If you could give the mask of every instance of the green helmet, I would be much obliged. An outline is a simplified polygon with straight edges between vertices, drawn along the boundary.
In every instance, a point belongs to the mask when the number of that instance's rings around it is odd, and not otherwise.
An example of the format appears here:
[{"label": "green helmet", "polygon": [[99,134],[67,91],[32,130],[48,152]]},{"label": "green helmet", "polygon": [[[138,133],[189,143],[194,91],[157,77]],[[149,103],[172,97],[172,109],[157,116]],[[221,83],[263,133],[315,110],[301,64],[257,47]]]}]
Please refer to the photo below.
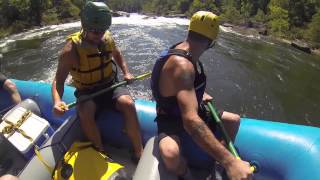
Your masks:
[{"label": "green helmet", "polygon": [[89,1],[85,4],[84,8],[81,13],[81,20],[82,28],[86,31],[97,31],[101,32],[106,30],[110,27],[112,19],[111,12],[110,8],[104,3],[102,2],[95,2]]}]

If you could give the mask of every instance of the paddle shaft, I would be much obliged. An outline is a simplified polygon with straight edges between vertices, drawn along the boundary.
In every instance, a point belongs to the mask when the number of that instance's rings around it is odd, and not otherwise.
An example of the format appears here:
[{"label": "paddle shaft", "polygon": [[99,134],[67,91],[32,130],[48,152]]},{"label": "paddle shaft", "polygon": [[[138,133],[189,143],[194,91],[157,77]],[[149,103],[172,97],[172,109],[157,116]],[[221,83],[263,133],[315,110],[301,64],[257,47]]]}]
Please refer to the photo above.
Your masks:
[{"label": "paddle shaft", "polygon": [[[216,111],[212,103],[210,102],[206,103],[208,104],[209,110],[214,120],[215,120],[222,132],[223,136],[224,139],[227,144],[229,150],[237,159],[241,159],[231,140],[225,128]],[[252,172],[256,172],[256,166],[252,165],[251,166],[250,168]]]},{"label": "paddle shaft", "polygon": [[224,126],[217,113],[216,112],[216,111],[211,102],[208,102],[208,106],[211,114],[213,118],[214,119],[221,130],[223,135],[223,137],[228,146],[228,148],[233,155],[237,158],[239,158],[239,155],[234,146]]},{"label": "paddle shaft", "polygon": [[[97,92],[83,98],[79,98],[78,100],[67,105],[67,106],[69,109],[75,106],[80,103],[87,101],[102,94],[112,90],[118,87],[125,85],[129,83],[129,82],[125,80],[106,88],[101,90]],[[149,72],[135,77],[132,81],[132,82],[138,80],[143,79],[151,75],[151,72]]]}]

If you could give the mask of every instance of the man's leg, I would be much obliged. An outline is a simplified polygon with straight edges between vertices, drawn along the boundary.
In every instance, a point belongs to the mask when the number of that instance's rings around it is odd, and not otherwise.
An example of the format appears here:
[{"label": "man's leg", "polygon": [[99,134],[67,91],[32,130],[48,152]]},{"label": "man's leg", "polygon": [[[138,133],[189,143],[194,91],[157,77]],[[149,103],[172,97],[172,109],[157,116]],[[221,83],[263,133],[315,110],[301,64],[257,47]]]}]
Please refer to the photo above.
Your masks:
[{"label": "man's leg", "polygon": [[[178,176],[183,177],[186,179],[191,178],[191,176],[184,159],[181,154],[179,143],[180,145],[179,139],[177,136],[173,135],[171,136],[166,136],[159,141],[159,146],[160,154],[167,169]],[[158,135],[161,137],[163,134]]]},{"label": "man's leg", "polygon": [[15,83],[14,83],[10,80],[8,79],[4,81],[3,88],[9,92],[11,96],[12,101],[16,104],[20,103],[21,102],[21,98],[16,86]]},{"label": "man's leg", "polygon": [[132,142],[136,157],[139,158],[141,157],[143,149],[141,136],[139,123],[135,107],[134,102],[131,97],[132,96],[126,95],[120,95],[116,100],[116,109],[121,112],[124,116],[125,121],[125,125],[127,133],[131,141]]},{"label": "man's leg", "polygon": [[240,123],[240,116],[237,114],[232,113],[224,111],[222,114],[221,118],[227,132],[233,142],[234,142],[236,135],[239,129]]},{"label": "man's leg", "polygon": [[103,146],[100,134],[100,132],[96,124],[95,119],[96,106],[94,102],[90,100],[82,103],[81,103],[77,106],[78,112],[80,119],[80,123],[83,131],[86,136],[99,150],[103,151]]}]

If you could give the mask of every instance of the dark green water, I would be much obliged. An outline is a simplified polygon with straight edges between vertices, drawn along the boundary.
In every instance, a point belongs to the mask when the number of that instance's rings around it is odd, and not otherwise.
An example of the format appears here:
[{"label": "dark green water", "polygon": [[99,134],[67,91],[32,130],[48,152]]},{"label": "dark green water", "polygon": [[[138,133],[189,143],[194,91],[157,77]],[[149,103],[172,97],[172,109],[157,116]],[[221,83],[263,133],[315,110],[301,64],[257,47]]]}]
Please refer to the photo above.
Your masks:
[{"label": "dark green water", "polygon": [[[312,125],[320,127],[320,57],[304,53],[287,45],[261,38],[246,37],[227,32],[222,32],[219,37],[218,42],[215,48],[206,52],[201,58],[208,76],[208,93],[213,95],[218,108],[237,113],[247,117],[300,124]],[[1,65],[1,71],[11,78],[26,80],[31,80],[51,82],[55,74],[57,63],[58,52],[63,46],[66,35],[79,30],[79,23],[70,25],[62,25],[58,27],[48,27],[0,40],[0,52],[4,57],[0,59]],[[187,24],[186,20],[160,18],[154,19],[142,19],[139,15],[128,18],[114,18],[115,23],[111,29],[117,42],[129,64],[131,72],[136,75],[141,74],[152,69],[154,62],[162,49],[166,48],[177,42],[182,41],[186,34]],[[128,87],[135,98],[151,98],[151,92],[149,86],[149,81],[144,80]]]}]

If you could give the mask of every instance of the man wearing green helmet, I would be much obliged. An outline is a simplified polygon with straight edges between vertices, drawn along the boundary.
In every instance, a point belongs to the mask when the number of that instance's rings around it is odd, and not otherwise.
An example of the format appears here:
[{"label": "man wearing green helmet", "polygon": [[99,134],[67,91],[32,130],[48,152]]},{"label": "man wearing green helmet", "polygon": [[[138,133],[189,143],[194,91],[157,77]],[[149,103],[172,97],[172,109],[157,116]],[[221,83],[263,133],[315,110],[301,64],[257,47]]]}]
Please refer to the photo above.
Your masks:
[{"label": "man wearing green helmet", "polygon": [[[68,109],[65,103],[62,99],[64,88],[64,83],[69,73],[71,74],[74,86],[76,87],[75,96],[78,98],[82,98],[111,86],[118,81],[117,74],[117,68],[116,63],[119,66],[123,73],[124,80],[130,81],[134,78],[130,73],[127,64],[115,42],[108,30],[111,24],[112,16],[109,8],[104,2],[96,2],[88,1],[85,5],[81,13],[81,20],[82,30],[68,36],[66,45],[64,47],[60,56],[57,70],[55,78],[52,84],[52,94],[54,102],[53,110],[55,114],[62,115]],[[140,133],[140,129],[133,100],[130,95],[128,90],[122,86],[110,91],[88,101],[82,102],[77,105],[78,112],[82,129],[87,137],[99,150],[103,151],[103,145],[101,139],[99,130],[96,125],[95,120],[95,113],[104,107],[110,108],[114,108],[119,111],[124,115],[126,131],[133,145],[134,151],[133,159],[139,159],[142,152],[142,142]]]},{"label": "man wearing green helmet", "polygon": [[[213,98],[205,92],[206,86],[206,78],[202,64],[199,60],[200,56],[208,49],[214,46],[219,29],[218,16],[210,12],[200,11],[194,14],[191,19],[186,40],[175,45],[161,53],[160,57],[156,62],[153,69],[151,81],[151,85],[153,96],[157,104],[157,114],[156,121],[158,126],[159,144],[160,154],[167,169],[185,179],[192,179],[192,176],[186,165],[187,161],[192,164],[192,159],[186,159],[187,157],[182,157],[182,152],[186,152],[181,148],[184,147],[182,139],[187,134],[201,149],[205,155],[218,161],[226,170],[228,177],[233,180],[244,179],[250,179],[252,174],[249,163],[238,159],[231,154],[223,145],[212,132],[214,132],[214,126],[208,125],[212,120],[206,123],[206,116],[201,106],[202,102],[209,101]],[[219,114],[224,123],[229,134],[234,138],[239,127],[240,121],[239,115],[224,111]]]}]

